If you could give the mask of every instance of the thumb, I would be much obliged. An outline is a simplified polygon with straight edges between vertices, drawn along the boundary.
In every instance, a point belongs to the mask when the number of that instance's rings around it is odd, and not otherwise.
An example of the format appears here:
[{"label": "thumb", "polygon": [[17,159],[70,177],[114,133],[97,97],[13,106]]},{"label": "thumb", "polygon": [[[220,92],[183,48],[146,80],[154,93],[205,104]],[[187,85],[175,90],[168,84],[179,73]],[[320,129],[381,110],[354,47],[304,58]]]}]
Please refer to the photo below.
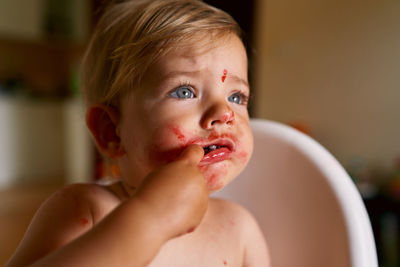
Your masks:
[{"label": "thumb", "polygon": [[204,155],[204,151],[202,147],[198,145],[194,144],[192,144],[185,148],[178,158],[178,160],[185,160],[189,162],[187,163],[191,163],[196,165],[200,162]]}]

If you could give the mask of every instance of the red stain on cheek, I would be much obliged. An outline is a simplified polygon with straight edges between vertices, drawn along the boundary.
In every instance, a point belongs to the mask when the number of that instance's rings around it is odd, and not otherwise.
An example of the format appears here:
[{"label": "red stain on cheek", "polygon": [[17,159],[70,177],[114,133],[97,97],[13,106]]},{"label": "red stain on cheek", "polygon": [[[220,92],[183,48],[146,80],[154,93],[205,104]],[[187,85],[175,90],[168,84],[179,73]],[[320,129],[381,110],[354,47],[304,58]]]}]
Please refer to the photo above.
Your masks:
[{"label": "red stain on cheek", "polygon": [[228,261],[224,260],[223,263],[226,267],[227,266],[227,262]]},{"label": "red stain on cheek", "polygon": [[221,81],[224,83],[227,76],[228,71],[225,69],[223,70],[223,74],[221,78]]},{"label": "red stain on cheek", "polygon": [[246,163],[248,159],[248,153],[246,151],[242,151],[238,153],[238,158],[239,158],[241,162]]},{"label": "red stain on cheek", "polygon": [[186,137],[185,136],[179,128],[180,127],[174,126],[168,126],[168,129],[176,136],[179,141],[184,142],[186,141]]},{"label": "red stain on cheek", "polygon": [[[160,136],[153,137],[154,140],[158,140],[159,141],[150,148],[150,160],[160,163],[166,163],[174,161],[183,151],[187,145],[192,143],[192,141],[189,141],[189,134],[185,133],[182,129],[175,125],[167,125],[165,128],[167,132],[163,132]],[[173,148],[167,148],[171,146]]]}]

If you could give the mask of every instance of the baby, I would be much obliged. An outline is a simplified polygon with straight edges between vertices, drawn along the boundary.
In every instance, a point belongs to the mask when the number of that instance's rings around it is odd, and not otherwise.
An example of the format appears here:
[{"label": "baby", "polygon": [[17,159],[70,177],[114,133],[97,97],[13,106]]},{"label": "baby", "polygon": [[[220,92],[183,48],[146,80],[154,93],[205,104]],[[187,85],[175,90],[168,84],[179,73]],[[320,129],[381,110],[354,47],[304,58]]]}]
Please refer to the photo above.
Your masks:
[{"label": "baby", "polygon": [[256,221],[244,208],[224,200],[209,198],[209,194],[223,188],[243,170],[252,154],[253,141],[247,108],[249,89],[247,70],[247,58],[239,26],[227,13],[196,0],[121,0],[107,8],[95,31],[84,58],[83,67],[83,90],[87,106],[86,121],[97,147],[102,154],[116,162],[120,169],[121,179],[109,185],[91,184],[70,185],[53,194],[38,210],[17,250],[7,265],[12,266],[172,266],[270,266],[266,243]]}]

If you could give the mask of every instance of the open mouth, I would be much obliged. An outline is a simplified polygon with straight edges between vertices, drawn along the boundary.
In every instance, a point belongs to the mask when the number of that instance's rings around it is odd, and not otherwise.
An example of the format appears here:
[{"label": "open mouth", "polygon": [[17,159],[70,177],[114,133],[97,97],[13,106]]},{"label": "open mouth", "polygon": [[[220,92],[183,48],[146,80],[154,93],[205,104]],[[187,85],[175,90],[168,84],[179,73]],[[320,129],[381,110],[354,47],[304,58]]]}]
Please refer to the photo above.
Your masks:
[{"label": "open mouth", "polygon": [[221,148],[227,148],[227,146],[223,145],[218,145],[214,144],[212,145],[211,145],[203,147],[204,153],[206,155],[211,152]]},{"label": "open mouth", "polygon": [[224,149],[229,151],[232,152],[235,150],[235,143],[229,139],[218,139],[220,140],[215,140],[215,141],[208,144],[203,144],[203,146],[204,154],[206,155],[212,152],[220,149]]},{"label": "open mouth", "polygon": [[210,162],[208,163],[220,161],[227,159],[232,152],[234,152],[235,148],[235,144],[232,140],[226,139],[220,140],[222,139],[214,141],[210,144],[203,145],[204,155],[202,162]]}]

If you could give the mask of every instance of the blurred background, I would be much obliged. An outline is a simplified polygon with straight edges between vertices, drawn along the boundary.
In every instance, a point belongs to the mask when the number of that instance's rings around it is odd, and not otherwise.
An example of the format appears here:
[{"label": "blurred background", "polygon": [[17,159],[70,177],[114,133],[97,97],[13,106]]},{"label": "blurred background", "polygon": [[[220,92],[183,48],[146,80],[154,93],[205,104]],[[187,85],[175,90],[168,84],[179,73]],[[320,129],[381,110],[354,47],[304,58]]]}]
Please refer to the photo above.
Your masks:
[{"label": "blurred background", "polygon": [[[250,65],[250,79],[253,97],[249,108],[252,116],[279,121],[290,125],[310,135],[328,149],[346,168],[362,194],[372,221],[381,266],[400,266],[400,78],[400,1],[392,0],[325,0],[262,0],[240,1],[211,0],[205,1],[227,11],[237,20],[244,30]],[[103,0],[0,0],[0,266],[4,263],[18,244],[36,208],[50,193],[63,184],[95,180],[107,172],[92,143],[84,124],[84,110],[79,91],[79,63],[90,34],[101,12]]]}]

